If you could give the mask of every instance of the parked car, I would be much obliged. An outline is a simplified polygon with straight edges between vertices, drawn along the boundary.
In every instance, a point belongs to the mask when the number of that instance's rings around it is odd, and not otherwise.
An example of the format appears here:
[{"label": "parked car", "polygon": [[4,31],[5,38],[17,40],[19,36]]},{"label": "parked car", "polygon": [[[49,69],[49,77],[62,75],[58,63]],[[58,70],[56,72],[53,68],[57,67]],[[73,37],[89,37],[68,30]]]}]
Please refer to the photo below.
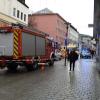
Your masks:
[{"label": "parked car", "polygon": [[82,58],[90,59],[91,57],[91,55],[89,51],[82,51],[81,55],[81,59]]}]

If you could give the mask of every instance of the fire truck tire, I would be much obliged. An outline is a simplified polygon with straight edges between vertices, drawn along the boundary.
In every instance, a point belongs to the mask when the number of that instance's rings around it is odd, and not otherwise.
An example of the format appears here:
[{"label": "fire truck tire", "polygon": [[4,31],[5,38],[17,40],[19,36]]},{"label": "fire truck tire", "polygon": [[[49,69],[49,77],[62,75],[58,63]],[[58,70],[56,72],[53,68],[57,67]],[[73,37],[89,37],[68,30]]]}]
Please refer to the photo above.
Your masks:
[{"label": "fire truck tire", "polygon": [[28,72],[29,71],[33,71],[33,64],[25,64],[25,66]]},{"label": "fire truck tire", "polygon": [[12,62],[7,65],[8,72],[16,72],[17,70],[17,65],[18,67],[17,63]]},{"label": "fire truck tire", "polygon": [[50,60],[49,62],[49,66],[53,66],[54,64],[54,60]]}]

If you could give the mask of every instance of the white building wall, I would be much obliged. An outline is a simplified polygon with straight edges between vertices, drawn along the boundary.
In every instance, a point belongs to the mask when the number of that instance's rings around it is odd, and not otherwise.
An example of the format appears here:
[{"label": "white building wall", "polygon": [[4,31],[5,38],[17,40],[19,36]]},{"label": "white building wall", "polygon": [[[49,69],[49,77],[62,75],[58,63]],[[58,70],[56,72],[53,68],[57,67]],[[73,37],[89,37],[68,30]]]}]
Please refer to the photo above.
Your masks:
[{"label": "white building wall", "polygon": [[76,31],[70,26],[69,27],[68,39],[72,40],[73,41],[78,42],[79,37],[79,33]]},{"label": "white building wall", "polygon": [[[28,24],[28,11],[30,10],[25,6],[16,0],[0,0],[0,14],[5,15],[5,16],[10,17],[10,20],[12,18],[12,20],[15,20],[15,23],[21,23],[21,24],[25,24],[26,25]],[[24,21],[24,17],[23,20],[21,20],[21,11],[23,14],[26,14],[26,21]],[[17,10],[19,10],[20,11],[20,17],[19,18],[17,18]],[[13,10],[14,8],[16,9],[16,16],[13,16]],[[8,21],[9,22],[9,17],[8,20],[6,19],[6,21]],[[3,20],[5,20],[4,18]],[[2,19],[2,18],[0,17]],[[11,20],[10,21],[11,21]]]}]

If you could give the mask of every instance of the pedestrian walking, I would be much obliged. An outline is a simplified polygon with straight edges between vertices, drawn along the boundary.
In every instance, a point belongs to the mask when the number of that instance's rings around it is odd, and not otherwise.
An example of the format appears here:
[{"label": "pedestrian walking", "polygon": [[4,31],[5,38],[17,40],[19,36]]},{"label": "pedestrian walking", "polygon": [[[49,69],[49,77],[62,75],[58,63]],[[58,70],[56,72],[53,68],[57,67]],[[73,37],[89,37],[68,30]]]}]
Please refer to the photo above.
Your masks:
[{"label": "pedestrian walking", "polygon": [[78,53],[75,52],[75,50],[72,50],[69,54],[68,59],[70,63],[70,72],[73,64],[73,70],[74,72],[75,64],[75,63],[78,58]]}]

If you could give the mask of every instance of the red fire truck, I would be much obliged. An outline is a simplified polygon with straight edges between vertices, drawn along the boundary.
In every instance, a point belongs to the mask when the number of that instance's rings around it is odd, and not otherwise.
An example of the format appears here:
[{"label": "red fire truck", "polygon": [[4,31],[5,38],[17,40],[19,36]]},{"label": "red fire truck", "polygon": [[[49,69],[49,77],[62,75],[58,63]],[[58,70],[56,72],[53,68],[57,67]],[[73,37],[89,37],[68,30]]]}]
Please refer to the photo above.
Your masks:
[{"label": "red fire truck", "polygon": [[7,67],[9,71],[13,71],[13,72],[17,70],[18,65],[24,65],[27,69],[28,71],[32,70],[36,68],[38,68],[39,63],[48,63],[49,65],[53,65],[54,61],[53,58],[54,46],[54,42],[47,38],[47,34],[45,34],[41,32],[36,30],[30,29],[27,27],[19,26],[19,25],[17,26],[1,27],[0,28],[0,68],[2,68]]}]

